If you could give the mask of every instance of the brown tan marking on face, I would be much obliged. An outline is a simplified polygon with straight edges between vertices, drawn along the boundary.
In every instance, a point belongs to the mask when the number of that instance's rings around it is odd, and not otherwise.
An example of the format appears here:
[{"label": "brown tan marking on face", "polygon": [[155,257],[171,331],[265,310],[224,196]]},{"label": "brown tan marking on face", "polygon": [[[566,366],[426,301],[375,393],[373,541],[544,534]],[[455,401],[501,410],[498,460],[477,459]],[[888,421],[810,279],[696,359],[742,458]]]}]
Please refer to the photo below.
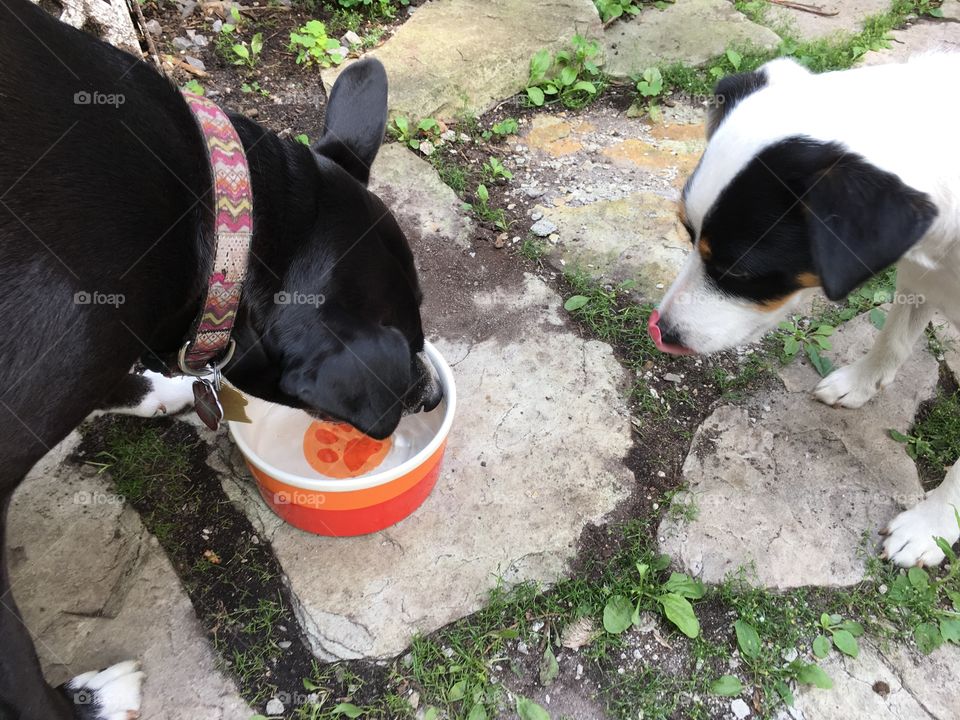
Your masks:
[{"label": "brown tan marking on face", "polygon": [[712,255],[712,249],[710,245],[709,240],[705,235],[701,235],[697,247],[698,252],[705,263],[711,259]]},{"label": "brown tan marking on face", "polygon": [[756,309],[762,312],[773,312],[781,308],[796,295],[800,291],[793,291],[781,297],[768,299],[753,305]]},{"label": "brown tan marking on face", "polygon": [[796,282],[798,286],[805,288],[817,287],[821,285],[821,281],[819,277],[813,273],[807,272],[802,272],[796,276]]}]

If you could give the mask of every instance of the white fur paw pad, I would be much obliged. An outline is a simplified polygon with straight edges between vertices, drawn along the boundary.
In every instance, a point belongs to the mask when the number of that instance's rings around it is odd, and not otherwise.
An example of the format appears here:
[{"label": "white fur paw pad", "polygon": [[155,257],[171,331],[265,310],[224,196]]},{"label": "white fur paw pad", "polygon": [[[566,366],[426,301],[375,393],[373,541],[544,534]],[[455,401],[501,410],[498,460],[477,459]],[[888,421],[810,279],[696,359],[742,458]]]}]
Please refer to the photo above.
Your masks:
[{"label": "white fur paw pad", "polygon": [[144,676],[137,661],[127,661],[112,666],[100,672],[92,671],[76,677],[63,686],[63,690],[74,704],[76,717],[81,720],[136,720],[140,717],[141,695],[141,687]]},{"label": "white fur paw pad", "polygon": [[832,406],[841,406],[849,408],[859,408],[871,399],[886,383],[879,379],[872,373],[865,373],[861,366],[854,364],[840,368],[821,380],[814,391],[814,395],[819,401]]},{"label": "white fur paw pad", "polygon": [[922,501],[913,508],[901,513],[890,523],[885,532],[887,536],[883,543],[883,557],[902,567],[923,566],[935,566],[940,564],[944,558],[944,554],[937,544],[935,538],[942,537],[952,546],[960,536],[960,531],[954,511],[954,507],[934,496]]}]

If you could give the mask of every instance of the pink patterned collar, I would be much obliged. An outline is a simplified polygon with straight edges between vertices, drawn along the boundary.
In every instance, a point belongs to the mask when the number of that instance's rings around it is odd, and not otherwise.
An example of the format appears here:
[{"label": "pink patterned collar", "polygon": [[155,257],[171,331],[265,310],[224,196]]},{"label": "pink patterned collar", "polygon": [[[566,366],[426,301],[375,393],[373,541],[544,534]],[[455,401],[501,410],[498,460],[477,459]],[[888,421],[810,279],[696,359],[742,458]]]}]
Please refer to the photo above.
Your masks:
[{"label": "pink patterned collar", "polygon": [[226,114],[211,100],[183,91],[183,96],[191,110],[204,137],[215,191],[215,252],[202,310],[189,340],[181,348],[178,357],[178,369],[185,374],[200,376],[210,374],[231,359],[235,346],[231,333],[239,305],[253,233],[253,198],[251,176],[241,140]]}]

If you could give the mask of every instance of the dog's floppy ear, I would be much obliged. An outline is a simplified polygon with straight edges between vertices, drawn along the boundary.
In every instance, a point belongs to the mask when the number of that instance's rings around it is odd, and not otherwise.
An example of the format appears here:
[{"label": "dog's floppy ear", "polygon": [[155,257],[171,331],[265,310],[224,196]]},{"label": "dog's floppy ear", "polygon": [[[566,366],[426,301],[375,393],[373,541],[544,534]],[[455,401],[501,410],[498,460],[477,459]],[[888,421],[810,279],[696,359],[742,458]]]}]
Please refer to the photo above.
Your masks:
[{"label": "dog's floppy ear", "polygon": [[334,417],[351,424],[374,439],[384,439],[396,429],[403,411],[403,399],[412,384],[412,366],[409,346],[401,332],[393,328],[378,325],[347,329],[330,337],[319,354],[312,352],[302,357],[294,356],[284,369],[279,385],[283,392],[298,399],[305,407]]},{"label": "dog's floppy ear", "polygon": [[815,268],[827,297],[838,301],[863,282],[897,261],[926,233],[937,215],[937,208],[927,195],[907,185],[895,175],[880,169],[857,156],[848,153],[843,155],[835,164],[818,174],[803,201],[806,208],[811,250]]},{"label": "dog's floppy ear", "polygon": [[387,77],[383,65],[375,59],[369,58],[350,64],[338,77],[331,92],[326,111],[323,135],[313,146],[314,151],[333,160],[364,184],[368,182],[370,169],[383,140],[387,116]]},{"label": "dog's floppy ear", "polygon": [[767,85],[767,77],[762,69],[757,71],[732,75],[723,78],[716,84],[711,102],[709,102],[706,129],[706,136],[709,140],[726,117],[742,99],[759,90]]}]

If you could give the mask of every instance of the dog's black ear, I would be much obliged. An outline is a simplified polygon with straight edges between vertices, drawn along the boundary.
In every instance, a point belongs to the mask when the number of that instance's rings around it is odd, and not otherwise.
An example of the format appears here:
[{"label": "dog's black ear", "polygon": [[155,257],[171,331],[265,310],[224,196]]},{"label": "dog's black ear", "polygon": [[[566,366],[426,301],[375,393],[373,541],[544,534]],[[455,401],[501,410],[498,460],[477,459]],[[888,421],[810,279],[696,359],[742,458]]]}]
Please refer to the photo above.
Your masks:
[{"label": "dog's black ear", "polygon": [[396,429],[403,411],[403,398],[413,382],[410,349],[402,333],[393,328],[378,326],[347,329],[331,337],[320,354],[311,352],[302,357],[296,357],[284,370],[279,386],[283,392],[298,399],[305,407],[334,417],[351,424],[364,433],[376,439],[386,438]]},{"label": "dog's black ear", "polygon": [[875,167],[857,155],[843,154],[836,163],[813,178],[812,185],[803,200],[806,210],[813,262],[825,293],[830,300],[839,300],[863,282],[898,261],[928,230],[939,212],[929,196],[907,185],[898,176]]},{"label": "dog's black ear", "polygon": [[334,85],[327,104],[323,135],[313,146],[314,151],[333,160],[364,184],[368,182],[370,169],[383,140],[387,116],[387,77],[383,65],[376,59],[369,58],[355,62],[342,71]]},{"label": "dog's black ear", "polygon": [[709,140],[726,117],[742,99],[763,88],[767,85],[767,75],[762,69],[757,71],[737,74],[725,77],[716,84],[713,95],[708,107],[706,130],[706,136]]}]

